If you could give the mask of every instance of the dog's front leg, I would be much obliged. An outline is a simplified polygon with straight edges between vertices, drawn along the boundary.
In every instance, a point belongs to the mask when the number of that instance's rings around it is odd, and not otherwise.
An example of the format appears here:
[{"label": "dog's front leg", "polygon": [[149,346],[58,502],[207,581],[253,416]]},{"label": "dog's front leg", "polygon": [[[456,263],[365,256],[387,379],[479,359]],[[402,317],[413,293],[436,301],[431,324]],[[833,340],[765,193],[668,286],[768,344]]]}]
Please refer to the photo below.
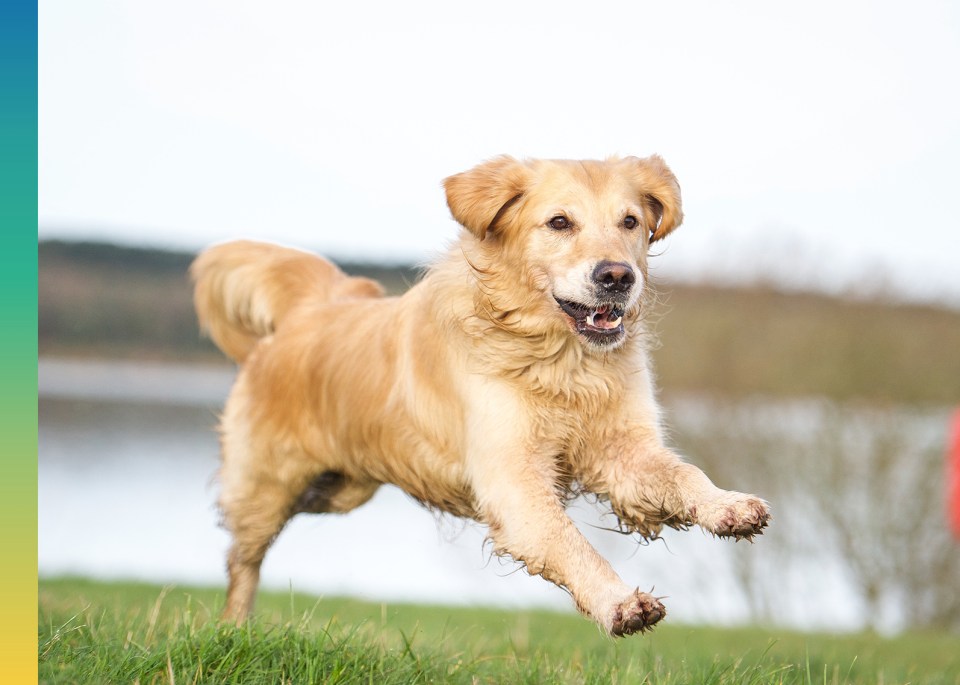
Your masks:
[{"label": "dog's front leg", "polygon": [[[594,619],[609,635],[622,636],[648,629],[665,616],[666,611],[657,598],[626,585],[579,531],[565,512],[558,494],[553,452],[521,429],[524,423],[519,411],[512,411],[492,422],[487,415],[472,425],[466,472],[471,484],[480,519],[489,526],[489,535],[498,554],[506,554],[525,565],[528,572],[540,575],[570,592],[579,611]],[[504,410],[510,404],[500,404],[499,409]]]},{"label": "dog's front leg", "polygon": [[530,453],[501,452],[484,456],[490,468],[487,474],[475,473],[474,487],[482,519],[489,525],[489,533],[498,554],[507,554],[524,565],[530,574],[538,574],[570,592],[579,610],[592,618],[611,635],[622,636],[650,628],[666,614],[665,609],[656,597],[627,586],[577,529],[564,511],[547,470],[530,463]]},{"label": "dog's front leg", "polygon": [[695,524],[718,536],[750,539],[763,531],[770,519],[769,506],[765,501],[754,495],[720,489],[697,467],[684,461],[676,454],[664,446],[656,431],[644,425],[619,430],[598,440],[602,448],[582,461],[577,474],[586,489],[607,497],[625,528],[634,530],[647,537],[654,537],[664,525],[680,528]]}]

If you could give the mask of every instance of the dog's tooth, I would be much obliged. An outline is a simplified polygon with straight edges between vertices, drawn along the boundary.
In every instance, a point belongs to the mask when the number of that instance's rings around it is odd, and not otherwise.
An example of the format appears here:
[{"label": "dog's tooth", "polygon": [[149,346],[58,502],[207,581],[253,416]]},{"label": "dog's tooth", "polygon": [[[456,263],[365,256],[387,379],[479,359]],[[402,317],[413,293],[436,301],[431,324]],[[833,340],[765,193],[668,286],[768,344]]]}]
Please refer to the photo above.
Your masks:
[{"label": "dog's tooth", "polygon": [[618,316],[617,318],[611,321],[610,322],[610,327],[613,328],[619,326],[622,320],[622,316]]},{"label": "dog's tooth", "polygon": [[596,311],[592,311],[588,316],[586,320],[587,324],[591,326],[591,327],[595,327],[595,321]]}]

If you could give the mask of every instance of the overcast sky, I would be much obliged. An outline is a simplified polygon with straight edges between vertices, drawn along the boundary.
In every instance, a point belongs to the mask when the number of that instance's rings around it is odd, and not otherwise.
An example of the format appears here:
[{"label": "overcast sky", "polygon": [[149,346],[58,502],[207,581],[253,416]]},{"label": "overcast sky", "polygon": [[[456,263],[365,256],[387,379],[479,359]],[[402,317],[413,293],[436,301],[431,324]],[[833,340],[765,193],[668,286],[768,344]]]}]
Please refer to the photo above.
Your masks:
[{"label": "overcast sky", "polygon": [[960,12],[953,2],[591,2],[311,2],[39,0],[39,237],[98,238],[193,249],[234,236],[272,239],[350,258],[426,260],[457,234],[439,186],[443,178],[495,155],[598,158],[614,154],[662,154],[682,182],[686,219],[652,267],[667,276],[772,274],[788,282],[838,288],[867,280],[923,297],[940,294],[960,303],[960,87]]}]

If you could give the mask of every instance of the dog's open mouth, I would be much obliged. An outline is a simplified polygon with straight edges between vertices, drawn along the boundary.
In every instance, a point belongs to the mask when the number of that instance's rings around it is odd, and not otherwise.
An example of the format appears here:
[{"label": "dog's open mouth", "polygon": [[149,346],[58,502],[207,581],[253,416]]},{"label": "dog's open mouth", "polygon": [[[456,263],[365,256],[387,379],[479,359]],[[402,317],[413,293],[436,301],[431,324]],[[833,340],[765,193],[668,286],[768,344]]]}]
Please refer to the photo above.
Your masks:
[{"label": "dog's open mouth", "polygon": [[608,303],[597,305],[586,305],[571,301],[555,298],[561,309],[572,321],[577,332],[593,343],[604,345],[617,342],[624,336],[625,332],[623,321],[624,310],[619,305]]}]

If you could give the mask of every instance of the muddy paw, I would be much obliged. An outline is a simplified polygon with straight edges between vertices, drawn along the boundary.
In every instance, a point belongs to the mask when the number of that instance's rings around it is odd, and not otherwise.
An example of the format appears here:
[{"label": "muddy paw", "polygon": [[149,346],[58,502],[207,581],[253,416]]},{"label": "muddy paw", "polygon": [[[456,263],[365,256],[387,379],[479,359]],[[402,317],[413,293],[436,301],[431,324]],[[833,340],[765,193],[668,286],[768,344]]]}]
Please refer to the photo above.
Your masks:
[{"label": "muddy paw", "polygon": [[767,527],[771,517],[768,503],[754,496],[730,491],[700,510],[697,523],[717,536],[751,540],[754,535],[762,534],[763,529]]},{"label": "muddy paw", "polygon": [[649,630],[666,615],[666,610],[660,601],[649,594],[637,590],[623,602],[615,608],[612,626],[610,631],[613,636],[620,637]]}]

